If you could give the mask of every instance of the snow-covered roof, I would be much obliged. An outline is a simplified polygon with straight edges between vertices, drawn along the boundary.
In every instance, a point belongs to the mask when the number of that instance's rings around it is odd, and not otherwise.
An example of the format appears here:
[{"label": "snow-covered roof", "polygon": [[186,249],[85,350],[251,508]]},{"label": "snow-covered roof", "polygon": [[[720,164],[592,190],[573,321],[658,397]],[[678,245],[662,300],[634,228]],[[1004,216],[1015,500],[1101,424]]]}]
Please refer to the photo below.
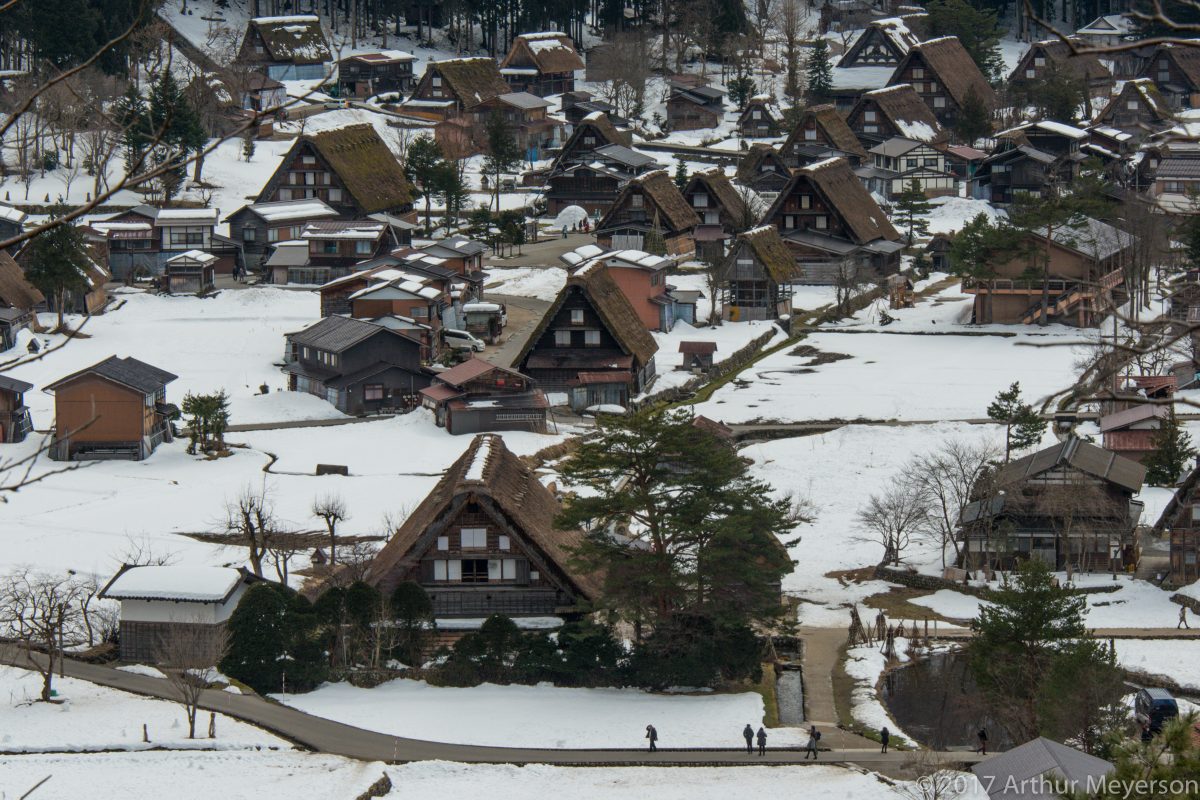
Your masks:
[{"label": "snow-covered roof", "polygon": [[200,208],[196,209],[180,208],[171,208],[169,209],[158,209],[156,216],[157,221],[170,223],[183,222],[200,222],[216,224],[219,216],[219,208]]},{"label": "snow-covered roof", "polygon": [[217,256],[198,249],[191,249],[169,258],[166,263],[171,263],[183,259],[198,261],[204,263],[209,263],[217,261]]},{"label": "snow-covered roof", "polygon": [[471,481],[482,482],[484,479],[484,470],[491,456],[495,437],[490,435],[484,437],[480,445],[477,449],[467,470],[464,476],[464,481]]},{"label": "snow-covered roof", "polygon": [[267,222],[272,222],[292,220],[304,220],[325,217],[338,217],[338,212],[319,199],[314,198],[309,199],[280,201],[251,204],[248,208]]},{"label": "snow-covered roof", "polygon": [[251,22],[255,24],[277,25],[296,24],[306,24],[319,22],[319,18],[314,15],[286,15],[284,16],[260,17],[252,18]]},{"label": "snow-covered roof", "polygon": [[5,220],[17,224],[23,224],[28,215],[19,209],[11,206],[0,204],[0,220]]},{"label": "snow-covered roof", "polygon": [[250,576],[242,570],[226,567],[172,566],[136,566],[123,568],[100,593],[101,597],[120,600],[140,599],[145,600],[165,600],[191,602],[218,603],[228,598],[239,583]]}]

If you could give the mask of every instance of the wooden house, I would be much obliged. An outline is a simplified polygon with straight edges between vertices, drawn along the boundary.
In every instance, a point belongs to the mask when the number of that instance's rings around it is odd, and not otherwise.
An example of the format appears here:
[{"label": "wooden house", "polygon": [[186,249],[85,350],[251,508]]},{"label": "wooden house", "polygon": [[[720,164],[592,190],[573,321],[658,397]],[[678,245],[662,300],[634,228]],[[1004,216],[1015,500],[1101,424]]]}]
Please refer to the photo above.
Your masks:
[{"label": "wooden house", "polygon": [[578,272],[596,269],[607,271],[646,329],[669,332],[678,319],[692,324],[695,320],[694,303],[689,307],[679,303],[673,295],[673,288],[668,282],[668,270],[673,264],[672,260],[634,249],[624,249],[605,252],[595,245],[587,245],[559,257],[570,268]]},{"label": "wooden house", "polygon": [[910,27],[910,23],[920,24],[923,20],[924,14],[872,20],[841,57],[838,66],[844,68],[894,66],[899,64],[913,46],[919,43],[920,37]]},{"label": "wooden house", "polygon": [[1013,203],[1013,198],[1022,194],[1042,194],[1050,184],[1067,185],[1078,175],[1080,166],[1086,157],[1081,148],[1089,136],[1086,131],[1067,124],[1048,121],[1040,121],[1025,124],[998,134],[992,153],[980,163],[975,175],[975,196],[998,205]]},{"label": "wooden house", "polygon": [[918,43],[912,47],[889,81],[889,86],[908,84],[912,86],[943,127],[950,128],[956,124],[959,113],[971,94],[978,98],[989,112],[996,108],[996,96],[990,84],[956,36],[947,36]]},{"label": "wooden house", "polygon": [[169,258],[164,266],[163,283],[165,291],[170,294],[199,294],[211,291],[215,288],[215,267],[218,257],[200,250],[189,250]]},{"label": "wooden house", "polygon": [[289,377],[289,390],[308,393],[325,399],[340,411],[349,414],[361,414],[414,407],[419,401],[419,391],[430,385],[430,375],[422,366],[422,344],[418,339],[380,324],[342,316],[328,316],[301,331],[287,334],[284,371]]},{"label": "wooden house", "polygon": [[1055,570],[1092,571],[1122,571],[1136,563],[1135,530],[1145,504],[1134,499],[1142,487],[1146,470],[1140,464],[1073,437],[1011,462],[999,469],[988,497],[978,497],[964,509],[961,519],[965,536],[967,568],[974,569],[985,567],[1012,569],[1023,559],[1038,558]]},{"label": "wooden house", "polygon": [[486,138],[482,131],[482,125],[493,113],[503,117],[509,124],[515,144],[524,154],[527,161],[541,160],[547,150],[555,150],[562,145],[562,123],[548,116],[547,111],[551,104],[548,100],[528,92],[521,91],[501,94],[476,106],[475,114],[480,124],[476,126],[476,137],[481,148],[486,147]]},{"label": "wooden house", "polygon": [[1094,120],[1094,124],[1110,127],[1139,139],[1164,130],[1175,123],[1174,112],[1153,81],[1148,78],[1142,78],[1125,82],[1118,93],[1113,96]]},{"label": "wooden house", "polygon": [[[87,315],[103,314],[108,302],[107,285],[113,277],[102,264],[102,246],[97,246],[93,237],[89,236],[89,255],[87,265],[82,268],[80,288],[65,292],[65,312]],[[19,251],[11,258],[16,264],[6,265],[7,253],[0,251],[0,306],[7,304],[17,307],[35,297],[40,299],[36,310],[57,311],[58,296],[44,296],[25,280],[24,273],[29,255],[30,241],[26,240]],[[20,281],[10,277],[14,271],[20,276]],[[5,296],[15,298],[16,302],[7,300]],[[28,289],[34,289],[35,294],[30,295]]]},{"label": "wooden house", "polygon": [[628,127],[628,121],[616,115],[615,109],[610,103],[596,98],[588,91],[578,90],[562,93],[560,100],[560,112],[571,130],[591,114],[599,113],[605,116],[616,125],[622,127]]},{"label": "wooden house", "polygon": [[798,266],[798,283],[829,284],[854,274],[861,279],[878,279],[898,271],[900,252],[903,248],[901,237],[844,159],[832,158],[794,171],[792,179],[766,212],[763,222],[777,228]]},{"label": "wooden house", "polygon": [[339,216],[339,212],[318,198],[289,200],[248,204],[226,218],[232,240],[241,244],[244,259],[248,269],[258,268],[273,246],[280,242],[298,239],[310,221],[333,219]]},{"label": "wooden house", "polygon": [[119,602],[119,658],[128,663],[154,664],[168,661],[174,640],[186,635],[187,646],[197,648],[196,657],[218,659],[222,651],[227,623],[248,587],[263,580],[242,568],[195,566],[138,566],[125,564],[98,594],[98,598]]},{"label": "wooden house", "polygon": [[290,266],[282,270],[278,268],[272,270],[272,282],[277,284],[294,283],[310,285],[319,285],[351,273],[360,262],[386,254],[399,245],[397,234],[387,223],[373,219],[359,220],[335,220],[316,220],[306,223],[298,239],[308,246],[307,261],[301,266]]},{"label": "wooden house", "polygon": [[[332,280],[320,287],[321,305],[321,315],[352,314],[353,297],[365,289],[408,276],[422,285],[432,287],[443,297],[453,297],[464,300],[473,295],[462,291],[461,276],[442,265],[438,259],[426,259],[414,250],[400,255],[392,254],[360,263],[357,271],[344,277]],[[397,313],[398,306],[390,306],[385,310],[371,309],[372,313],[364,316],[378,316],[384,313]],[[429,296],[426,300],[434,299],[431,293],[425,292]],[[402,314],[412,317],[415,312]]]},{"label": "wooden house", "polygon": [[1163,148],[1161,157],[1154,169],[1153,178],[1148,188],[1147,194],[1165,208],[1187,209],[1189,213],[1194,206],[1196,193],[1200,191],[1200,147],[1184,147],[1173,143],[1169,148]]},{"label": "wooden house", "polygon": [[408,318],[429,326],[435,333],[443,327],[443,313],[450,304],[447,281],[408,270],[401,266],[396,268],[382,270],[371,275],[367,285],[349,295],[350,315],[360,319],[370,319],[388,316],[398,316]]},{"label": "wooden house", "polygon": [[558,501],[529,467],[507,449],[499,435],[477,435],[368,566],[364,579],[387,596],[403,581],[418,581],[431,598],[435,620],[458,617],[482,619],[497,613],[512,617],[573,614],[585,612],[599,595],[603,576],[572,568],[572,551],[584,540],[581,532],[559,530],[554,523],[561,509]]},{"label": "wooden house", "polygon": [[958,196],[959,180],[949,169],[944,151],[924,143],[896,137],[869,149],[875,167],[895,174],[885,181],[883,196],[888,199],[894,198],[909,188],[913,181],[917,182],[927,197]]},{"label": "wooden house", "polygon": [[438,425],[454,435],[513,430],[545,432],[548,402],[543,392],[533,386],[531,379],[514,370],[497,366],[476,356],[450,369],[436,373],[429,387],[421,391],[422,404],[433,411]]},{"label": "wooden house", "polygon": [[130,357],[111,356],[101,362],[60,379],[44,388],[55,397],[55,438],[49,454],[52,459],[61,461],[111,459],[141,460],[150,456],[159,444],[173,439],[169,419],[176,410],[166,403],[166,385],[175,380],[177,376]]},{"label": "wooden house", "polygon": [[[27,326],[29,321],[27,317],[30,313],[46,307],[46,297],[26,279],[24,271],[14,258],[6,251],[0,250],[0,308],[14,309],[22,312],[20,318],[15,314],[10,317],[8,328],[10,335],[14,335],[18,328]],[[14,340],[10,340],[5,349],[12,346]]]},{"label": "wooden house", "polygon": [[[262,73],[254,72],[246,76],[241,83],[240,89],[241,99],[240,108],[261,114],[280,114],[288,102],[287,90],[284,84]],[[226,87],[221,91],[228,92]]]},{"label": "wooden house", "polygon": [[823,104],[806,108],[795,126],[779,149],[780,154],[788,167],[795,168],[842,153],[852,164],[854,159],[867,160],[867,153],[855,132],[849,126],[833,104]]},{"label": "wooden house", "polygon": [[1125,38],[1136,33],[1136,22],[1130,17],[1123,14],[1109,14],[1099,16],[1075,31],[1075,36],[1091,45],[1110,46],[1121,44]]},{"label": "wooden house", "polygon": [[0,444],[11,444],[21,442],[33,428],[29,409],[25,403],[25,393],[33,388],[33,384],[0,374]]},{"label": "wooden house", "polygon": [[92,223],[91,227],[104,235],[108,268],[114,278],[119,280],[162,275],[167,261],[175,256],[190,250],[202,250],[216,256],[215,269],[218,274],[231,274],[243,261],[241,248],[231,239],[215,232],[219,219],[219,208],[160,208],[149,205],[140,205],[99,222]]},{"label": "wooden house", "polygon": [[326,62],[330,61],[330,50],[318,18],[315,14],[253,18],[248,23],[237,58],[238,62],[248,65],[279,81],[290,80],[315,80],[325,78],[327,71]]},{"label": "wooden house", "polygon": [[738,183],[751,189],[760,195],[772,198],[787,184],[791,176],[791,171],[782,155],[770,145],[765,143],[755,143],[749,149],[738,165],[735,177]]},{"label": "wooden house", "polygon": [[594,111],[579,121],[553,162],[547,175],[546,200],[549,214],[557,214],[568,206],[577,205],[590,212],[604,212],[611,206],[625,182],[642,173],[658,166],[654,160],[630,149],[631,137],[629,133],[618,131],[606,114]]},{"label": "wooden house", "polygon": [[1104,448],[1121,456],[1140,463],[1156,449],[1153,442],[1155,436],[1171,412],[1168,405],[1144,402],[1133,404],[1122,410],[1104,415],[1098,420]]},{"label": "wooden house", "polygon": [[699,85],[693,86],[673,80],[669,82],[670,91],[666,105],[666,124],[670,130],[682,131],[714,128],[723,120],[725,92],[708,86]]},{"label": "wooden house", "polygon": [[525,343],[513,366],[531,378],[546,392],[568,392],[570,406],[577,411],[600,405],[625,405],[648,386],[655,375],[654,355],[658,346],[608,270],[602,264],[593,261],[570,274],[565,285]]},{"label": "wooden house", "polygon": [[694,231],[695,248],[698,258],[709,263],[719,263],[724,257],[726,244],[737,232],[753,225],[758,220],[746,218],[752,214],[751,206],[741,196],[720,168],[711,168],[693,173],[683,191],[683,196],[688,206],[692,208],[700,220]]},{"label": "wooden house", "polygon": [[601,247],[619,250],[623,249],[646,250],[656,255],[682,255],[694,251],[694,231],[701,219],[687,203],[671,178],[665,171],[658,170],[641,175],[627,182],[612,205],[597,224],[595,234],[597,242]]},{"label": "wooden house", "polygon": [[429,62],[411,97],[400,106],[404,112],[417,116],[438,120],[466,117],[473,121],[477,107],[499,95],[508,93],[512,90],[501,74],[494,59],[482,57],[453,59]]},{"label": "wooden house", "polygon": [[781,112],[772,95],[756,95],[748,101],[745,109],[741,112],[736,125],[739,135],[746,138],[761,138],[778,136],[783,119]]},{"label": "wooden house", "polygon": [[575,71],[583,70],[585,66],[570,37],[560,32],[537,32],[517,35],[513,40],[510,50],[500,65],[500,73],[509,84],[513,91],[530,93],[542,97],[575,91]]},{"label": "wooden house", "polygon": [[471,276],[480,275],[483,269],[482,258],[488,247],[482,243],[457,234],[419,247],[418,252],[441,260],[440,265],[461,276]]},{"label": "wooden house", "polygon": [[1060,39],[1050,39],[1032,43],[1010,74],[1008,79],[1010,87],[1022,89],[1037,81],[1066,78],[1079,82],[1087,89],[1089,95],[1097,92],[1108,93],[1114,82],[1112,73],[1095,53],[1074,52],[1073,48],[1087,48],[1086,44],[1080,41],[1067,42]]},{"label": "wooden house", "polygon": [[774,320],[792,313],[792,285],[801,276],[796,260],[781,237],[778,229],[771,225],[764,225],[739,234],[731,247],[724,273],[725,282],[721,289],[723,319],[733,321]]},{"label": "wooden house", "polygon": [[683,355],[683,361],[677,369],[693,372],[706,373],[714,366],[714,355],[718,348],[716,342],[710,341],[680,341],[678,352]]},{"label": "wooden house", "polygon": [[1178,587],[1193,584],[1200,579],[1200,466],[1192,468],[1177,489],[1151,531],[1156,536],[1169,537],[1170,570],[1167,578],[1171,584]]},{"label": "wooden house", "polygon": [[299,136],[256,199],[254,203],[319,199],[348,219],[359,219],[378,213],[385,213],[415,222],[412,189],[398,161],[371,124],[361,123]]},{"label": "wooden house", "polygon": [[1153,81],[1159,92],[1167,101],[1172,109],[1188,109],[1200,106],[1200,54],[1195,47],[1165,43],[1159,45],[1138,77]]},{"label": "wooden house", "polygon": [[413,65],[416,59],[413,54],[396,50],[354,54],[338,60],[337,84],[340,97],[367,98],[384,94],[405,94],[412,88],[414,83]]},{"label": "wooden house", "polygon": [[[0,203],[0,241],[8,240],[21,234],[28,216],[25,212],[10,205]],[[12,245],[5,249],[12,255],[20,246]]]},{"label": "wooden house", "polygon": [[947,139],[947,135],[934,113],[910,84],[901,84],[863,93],[847,117],[846,123],[861,141],[873,144],[897,137],[929,143],[942,142]]},{"label": "wooden house", "polygon": [[0,353],[16,346],[19,331],[30,328],[34,317],[32,312],[21,309],[0,305]]},{"label": "wooden house", "polygon": [[[974,321],[981,322],[1035,324],[1046,314],[1049,321],[1084,328],[1098,324],[1109,310],[1124,300],[1124,270],[1136,242],[1134,237],[1106,223],[1085,217],[1077,226],[1057,228],[1048,244],[1044,234],[1026,234],[1027,253],[995,268],[996,277],[989,281],[964,279],[963,292],[975,295]],[[1046,309],[1042,309],[1043,279],[1029,275],[1036,258],[1039,270],[1049,249],[1049,302]]]}]

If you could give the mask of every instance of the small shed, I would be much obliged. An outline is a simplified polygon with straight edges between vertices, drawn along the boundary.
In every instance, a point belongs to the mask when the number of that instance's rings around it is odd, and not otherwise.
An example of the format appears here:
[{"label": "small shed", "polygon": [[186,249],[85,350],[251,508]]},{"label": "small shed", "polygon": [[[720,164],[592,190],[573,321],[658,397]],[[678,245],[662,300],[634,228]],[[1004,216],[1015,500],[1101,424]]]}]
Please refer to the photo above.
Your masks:
[{"label": "small shed", "polygon": [[0,444],[21,442],[32,429],[31,419],[28,408],[25,403],[24,396],[33,386],[32,384],[0,374]]},{"label": "small shed", "polygon": [[30,326],[32,319],[32,313],[24,309],[0,307],[0,352],[15,346],[18,332]]},{"label": "small shed", "polygon": [[972,766],[971,769],[990,798],[1010,800],[1040,800],[1081,792],[1089,792],[1112,772],[1115,767],[1112,763],[1043,737],[1039,737]]},{"label": "small shed", "polygon": [[159,661],[176,638],[198,634],[194,644],[217,655],[229,619],[247,588],[262,579],[242,568],[177,566],[136,566],[126,564],[99,593],[100,598],[120,601],[120,659],[129,662],[153,663]]},{"label": "small shed", "polygon": [[217,259],[215,255],[199,250],[190,250],[166,260],[164,268],[164,283],[166,291],[171,294],[198,294],[212,290],[215,286],[215,275]]},{"label": "small shed", "polygon": [[679,351],[683,356],[682,363],[679,368],[684,370],[706,372],[713,367],[714,355],[717,349],[717,343],[710,341],[682,341],[679,345]]}]

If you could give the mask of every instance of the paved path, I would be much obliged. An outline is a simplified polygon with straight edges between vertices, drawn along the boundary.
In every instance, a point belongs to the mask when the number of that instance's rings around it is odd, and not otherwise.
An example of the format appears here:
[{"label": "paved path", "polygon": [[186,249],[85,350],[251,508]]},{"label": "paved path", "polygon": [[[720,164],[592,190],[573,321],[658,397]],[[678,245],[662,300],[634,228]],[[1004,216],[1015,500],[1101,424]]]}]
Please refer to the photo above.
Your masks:
[{"label": "paved path", "polygon": [[561,236],[521,246],[521,254],[502,258],[492,254],[484,255],[484,269],[493,268],[501,269],[508,267],[565,267],[558,257],[586,244],[595,244],[595,236],[591,233],[570,233],[565,240]]},{"label": "paved path", "polygon": [[[362,760],[396,762],[439,760],[473,763],[539,763],[586,766],[652,766],[675,765],[714,766],[805,764],[803,750],[771,749],[765,757],[749,757],[741,749],[662,749],[652,754],[640,749],[529,749],[449,744],[386,735],[327,720],[258,697],[211,690],[203,693],[199,706],[260,726],[310,750]],[[106,666],[67,661],[64,668],[66,675],[124,691],[171,700],[174,692],[167,680],[115,670]],[[842,748],[827,731],[821,744],[832,749],[821,754],[820,764],[856,764],[868,769],[896,771],[911,757],[903,753],[880,754],[876,745]],[[0,661],[18,666],[29,666],[23,651],[14,645],[0,645]],[[946,757],[959,763],[973,763],[981,758],[970,752],[945,753]],[[640,738],[641,720],[631,720],[631,739]],[[663,741],[670,741],[670,729],[662,729]],[[731,739],[740,740],[740,731],[731,731]]]}]

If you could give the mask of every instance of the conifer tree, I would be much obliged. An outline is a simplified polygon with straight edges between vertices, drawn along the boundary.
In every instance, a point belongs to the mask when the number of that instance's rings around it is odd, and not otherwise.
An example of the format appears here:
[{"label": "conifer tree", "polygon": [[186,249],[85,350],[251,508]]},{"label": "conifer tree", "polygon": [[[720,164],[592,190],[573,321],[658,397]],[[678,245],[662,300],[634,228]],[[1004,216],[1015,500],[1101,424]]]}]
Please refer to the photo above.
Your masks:
[{"label": "conifer tree", "polygon": [[990,115],[984,102],[972,86],[968,91],[958,115],[955,125],[955,132],[960,140],[967,145],[972,145],[980,138],[988,135],[992,129]]},{"label": "conifer tree", "polygon": [[1019,382],[1014,382],[1009,388],[998,393],[995,399],[987,408],[988,417],[1005,425],[1005,457],[1006,463],[1013,452],[1034,446],[1040,442],[1045,430],[1047,423],[1029,404],[1025,403],[1021,397]]},{"label": "conifer tree", "polygon": [[678,189],[682,192],[688,184],[689,177],[686,165],[682,159],[676,160],[676,166],[674,176],[674,181]]},{"label": "conifer tree", "polygon": [[932,208],[919,181],[914,177],[896,199],[897,218],[903,228],[907,229],[907,237],[909,245],[913,243],[915,235],[919,234],[924,235],[928,230],[928,221],[922,218],[922,215],[928,214]]},{"label": "conifer tree", "polygon": [[1171,487],[1175,485],[1191,460],[1197,455],[1196,449],[1192,446],[1189,434],[1186,432],[1171,407],[1167,418],[1153,435],[1152,442],[1154,449],[1145,464],[1147,469],[1146,480],[1150,485]]},{"label": "conifer tree", "polygon": [[807,98],[810,105],[827,102],[831,97],[833,88],[832,77],[832,67],[829,54],[828,44],[824,39],[818,38],[811,49],[806,67],[806,88]]},{"label": "conifer tree", "polygon": [[[57,329],[62,330],[69,296],[73,293],[86,291],[89,270],[93,264],[84,235],[79,228],[69,223],[52,226],[31,239],[28,248],[25,267],[25,275],[29,282],[46,296],[52,298],[57,314]],[[51,211],[51,220],[66,212],[61,206]]]}]

